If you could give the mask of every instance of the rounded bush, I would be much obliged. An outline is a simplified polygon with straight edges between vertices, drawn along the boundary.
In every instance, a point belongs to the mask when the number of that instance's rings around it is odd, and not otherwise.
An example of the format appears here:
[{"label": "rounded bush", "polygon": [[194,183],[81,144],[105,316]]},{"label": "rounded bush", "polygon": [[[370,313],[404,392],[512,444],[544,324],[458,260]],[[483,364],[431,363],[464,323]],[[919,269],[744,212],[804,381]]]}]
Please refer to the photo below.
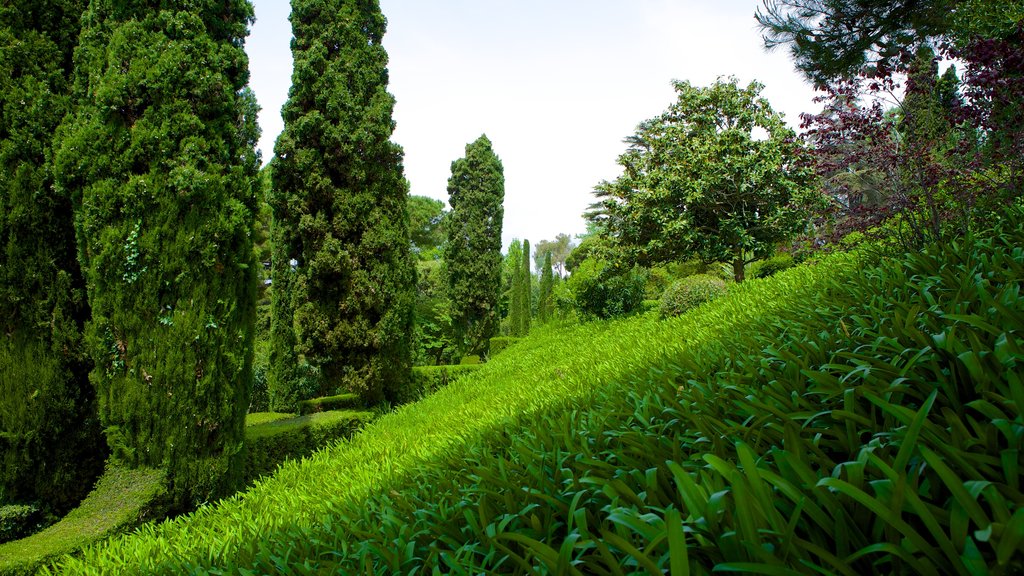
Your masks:
[{"label": "rounded bush", "polygon": [[684,278],[674,283],[666,290],[661,299],[659,312],[662,318],[677,316],[701,304],[714,299],[724,294],[727,290],[725,282],[719,278],[705,274],[700,274]]}]

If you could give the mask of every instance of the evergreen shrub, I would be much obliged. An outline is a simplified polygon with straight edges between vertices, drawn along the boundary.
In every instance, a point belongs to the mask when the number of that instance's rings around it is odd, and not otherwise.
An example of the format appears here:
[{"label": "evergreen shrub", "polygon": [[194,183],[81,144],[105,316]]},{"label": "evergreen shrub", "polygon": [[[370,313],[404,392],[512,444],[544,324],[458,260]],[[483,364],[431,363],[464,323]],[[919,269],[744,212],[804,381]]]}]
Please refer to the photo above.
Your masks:
[{"label": "evergreen shrub", "polygon": [[313,413],[352,408],[358,407],[361,403],[360,396],[355,393],[343,393],[343,394],[325,397],[314,398],[298,402],[298,411],[300,415],[304,415]]},{"label": "evergreen shrub", "polygon": [[449,365],[414,367],[412,371],[411,383],[400,397],[399,403],[403,404],[416,401],[450,384],[467,373],[473,372],[482,368],[483,364],[462,364],[458,365]]},{"label": "evergreen shrub", "polygon": [[287,459],[300,458],[308,455],[334,441],[350,437],[373,417],[373,413],[362,411],[327,411],[284,419],[278,419],[246,426],[246,454],[244,468],[244,481],[248,483],[273,472],[279,464]]},{"label": "evergreen shrub", "polygon": [[768,259],[755,262],[750,266],[748,277],[755,278],[767,278],[781,271],[792,267],[795,263],[793,258],[790,254],[785,253],[778,254]]},{"label": "evergreen shrub", "polygon": [[662,318],[667,318],[677,316],[699,305],[712,300],[724,294],[727,290],[726,283],[720,278],[704,274],[700,274],[681,279],[676,282],[666,290],[661,299],[659,311]]},{"label": "evergreen shrub", "polygon": [[493,357],[500,353],[514,344],[518,342],[522,338],[512,337],[495,337],[490,339],[489,353],[489,357]]},{"label": "evergreen shrub", "polygon": [[645,294],[646,274],[642,269],[635,267],[631,269],[618,269],[595,260],[589,260],[582,263],[569,279],[570,288],[572,292],[577,312],[584,318],[599,318],[604,319],[631,315],[641,310]]},{"label": "evergreen shrub", "polygon": [[0,507],[0,543],[16,540],[34,532],[43,520],[41,510],[35,506],[29,505],[5,505]]}]

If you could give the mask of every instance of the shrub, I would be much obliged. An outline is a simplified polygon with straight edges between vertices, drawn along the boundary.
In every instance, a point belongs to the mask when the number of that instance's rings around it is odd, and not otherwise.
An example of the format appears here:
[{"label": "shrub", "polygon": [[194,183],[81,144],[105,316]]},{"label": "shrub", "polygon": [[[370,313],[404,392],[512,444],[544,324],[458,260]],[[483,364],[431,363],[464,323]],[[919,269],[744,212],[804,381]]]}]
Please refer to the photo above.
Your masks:
[{"label": "shrub", "polygon": [[359,394],[353,393],[346,393],[338,395],[310,399],[298,402],[298,410],[300,415],[304,415],[312,413],[352,408],[360,406],[361,403]]},{"label": "shrub", "polygon": [[489,357],[494,357],[520,340],[520,338],[514,337],[496,337],[490,339],[489,353]]},{"label": "shrub", "polygon": [[599,318],[604,319],[630,315],[641,310],[646,282],[646,275],[640,268],[618,269],[595,260],[589,260],[580,265],[568,282],[572,291],[577,312],[584,318]]},{"label": "shrub", "polygon": [[765,260],[754,262],[750,267],[748,277],[753,278],[767,278],[783,270],[790,268],[795,264],[792,256],[786,253],[782,253]]},{"label": "shrub", "polygon": [[480,360],[481,360],[479,355],[466,355],[468,356],[463,356],[460,362],[460,365],[473,365],[480,364]]},{"label": "shrub", "polygon": [[244,481],[248,483],[271,473],[286,459],[304,457],[334,441],[350,437],[372,418],[372,413],[361,411],[330,411],[283,419],[275,419],[252,425],[246,427],[246,452],[244,472]]},{"label": "shrub", "polygon": [[699,305],[712,300],[724,294],[727,289],[724,281],[714,276],[701,274],[681,279],[674,283],[662,296],[659,311],[662,318],[677,316]]},{"label": "shrub", "polygon": [[18,539],[33,533],[43,520],[41,510],[35,506],[27,505],[6,505],[0,507],[0,543]]},{"label": "shrub", "polygon": [[462,364],[458,365],[449,365],[414,367],[412,371],[412,377],[410,381],[410,385],[401,397],[399,403],[403,404],[416,401],[450,384],[465,374],[473,372],[482,368],[483,364]]}]

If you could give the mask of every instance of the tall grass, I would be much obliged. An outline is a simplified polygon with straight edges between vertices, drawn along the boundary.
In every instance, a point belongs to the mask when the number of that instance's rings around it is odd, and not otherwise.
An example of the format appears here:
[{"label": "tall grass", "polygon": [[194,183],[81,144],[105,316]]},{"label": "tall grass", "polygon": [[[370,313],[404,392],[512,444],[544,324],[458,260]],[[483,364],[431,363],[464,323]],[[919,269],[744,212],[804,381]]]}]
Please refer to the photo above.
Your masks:
[{"label": "tall grass", "polygon": [[447,469],[447,464],[462,462],[472,447],[503,442],[547,415],[558,413],[578,414],[610,397],[601,390],[614,390],[613,397],[625,394],[621,384],[635,377],[636,371],[659,365],[671,357],[704,357],[712,354],[749,327],[814,297],[837,279],[852,279],[862,262],[856,257],[839,255],[816,266],[790,270],[771,279],[746,283],[726,297],[673,320],[658,322],[651,317],[546,329],[517,345],[514,353],[501,354],[483,368],[420,402],[403,407],[373,423],[349,442],[341,443],[300,462],[285,464],[276,474],[242,494],[184,516],[90,548],[79,558],[66,558],[51,571],[76,573],[221,572],[312,573],[335,566],[350,540],[342,527],[375,496],[410,487],[419,469]]}]

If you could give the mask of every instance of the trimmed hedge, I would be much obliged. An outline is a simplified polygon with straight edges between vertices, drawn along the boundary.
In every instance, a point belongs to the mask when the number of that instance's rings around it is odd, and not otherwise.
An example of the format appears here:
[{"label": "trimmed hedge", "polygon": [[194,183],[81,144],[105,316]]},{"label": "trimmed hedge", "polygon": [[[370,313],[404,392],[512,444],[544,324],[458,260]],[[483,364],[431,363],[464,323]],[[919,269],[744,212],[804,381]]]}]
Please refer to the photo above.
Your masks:
[{"label": "trimmed hedge", "polygon": [[43,521],[42,512],[39,508],[29,505],[5,505],[0,507],[0,543],[8,542],[25,536],[33,532],[38,524]]},{"label": "trimmed hedge", "polygon": [[662,318],[670,318],[681,314],[704,303],[712,300],[726,293],[727,289],[725,281],[711,275],[701,274],[684,278],[671,285],[662,296],[659,311]]},{"label": "trimmed hedge", "polygon": [[399,399],[400,404],[414,402],[450,384],[465,374],[478,370],[484,366],[483,364],[462,364],[458,365],[422,366],[413,368],[410,384]]},{"label": "trimmed hedge", "polygon": [[51,558],[74,552],[92,543],[129,530],[148,520],[163,516],[166,510],[166,479],[163,471],[143,468],[133,470],[111,465],[98,481],[95,488],[79,505],[60,521],[42,531],[22,539],[0,544],[0,576],[30,574]]},{"label": "trimmed hedge", "polygon": [[361,400],[359,395],[355,393],[345,393],[339,395],[309,399],[298,402],[298,411],[300,415],[337,410],[356,408],[361,407]]},{"label": "trimmed hedge", "polygon": [[514,344],[518,342],[522,338],[514,337],[495,337],[490,339],[489,352],[489,357],[493,357],[500,353]]},{"label": "trimmed hedge", "polygon": [[[250,483],[262,476],[270,475],[285,459],[298,459],[310,454],[334,441],[350,437],[374,416],[371,412],[359,411],[329,411],[282,419],[272,419],[246,427],[246,451],[244,473],[244,482]],[[259,414],[250,416],[258,416],[253,420],[260,420]]]}]

